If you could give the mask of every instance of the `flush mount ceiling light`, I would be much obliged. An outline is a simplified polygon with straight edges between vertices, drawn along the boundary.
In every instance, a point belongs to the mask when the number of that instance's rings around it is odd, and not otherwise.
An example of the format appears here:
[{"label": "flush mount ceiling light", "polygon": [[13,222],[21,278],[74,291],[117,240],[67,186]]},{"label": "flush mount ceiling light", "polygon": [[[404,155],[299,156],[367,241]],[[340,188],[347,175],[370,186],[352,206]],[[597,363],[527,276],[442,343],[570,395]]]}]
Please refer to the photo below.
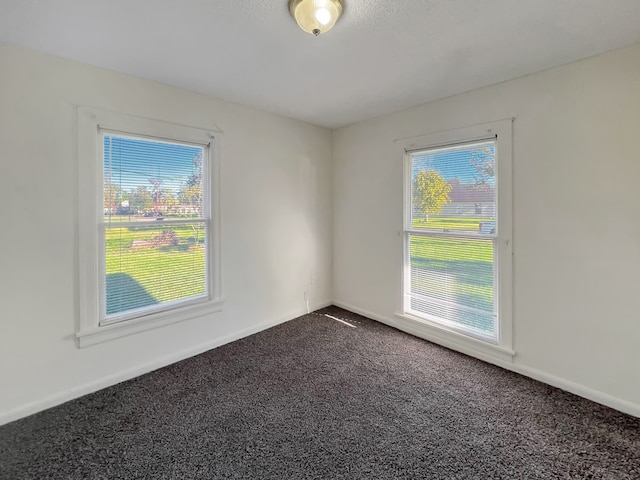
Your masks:
[{"label": "flush mount ceiling light", "polygon": [[317,36],[328,31],[333,27],[340,16],[343,10],[342,0],[289,0],[289,9],[292,16],[303,31]]}]

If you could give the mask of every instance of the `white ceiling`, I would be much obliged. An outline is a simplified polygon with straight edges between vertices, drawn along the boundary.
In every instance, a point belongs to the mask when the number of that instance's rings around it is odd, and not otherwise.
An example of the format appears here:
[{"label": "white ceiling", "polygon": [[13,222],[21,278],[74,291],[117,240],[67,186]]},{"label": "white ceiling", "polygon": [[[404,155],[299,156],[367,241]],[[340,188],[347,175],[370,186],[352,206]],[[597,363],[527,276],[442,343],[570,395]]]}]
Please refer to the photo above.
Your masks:
[{"label": "white ceiling", "polygon": [[317,38],[302,32],[291,18],[284,0],[0,0],[0,40],[180,87],[328,127],[337,127],[556,66],[640,41],[640,0],[345,0],[345,12],[332,31]]}]

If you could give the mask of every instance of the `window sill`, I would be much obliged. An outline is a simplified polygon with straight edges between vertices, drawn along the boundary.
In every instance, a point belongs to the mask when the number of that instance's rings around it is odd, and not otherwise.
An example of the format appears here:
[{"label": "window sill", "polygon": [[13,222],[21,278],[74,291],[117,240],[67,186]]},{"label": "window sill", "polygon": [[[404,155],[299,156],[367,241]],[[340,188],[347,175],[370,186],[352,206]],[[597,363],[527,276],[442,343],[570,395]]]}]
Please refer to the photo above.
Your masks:
[{"label": "window sill", "polygon": [[221,311],[225,299],[218,299],[203,303],[160,312],[142,317],[102,326],[98,326],[91,328],[84,328],[76,333],[79,347],[82,348],[130,335],[199,317]]},{"label": "window sill", "polygon": [[469,336],[411,315],[402,313],[396,313],[395,315],[398,320],[397,328],[419,337],[433,342],[446,347],[492,363],[512,363],[515,356],[516,352],[506,347],[485,342]]}]

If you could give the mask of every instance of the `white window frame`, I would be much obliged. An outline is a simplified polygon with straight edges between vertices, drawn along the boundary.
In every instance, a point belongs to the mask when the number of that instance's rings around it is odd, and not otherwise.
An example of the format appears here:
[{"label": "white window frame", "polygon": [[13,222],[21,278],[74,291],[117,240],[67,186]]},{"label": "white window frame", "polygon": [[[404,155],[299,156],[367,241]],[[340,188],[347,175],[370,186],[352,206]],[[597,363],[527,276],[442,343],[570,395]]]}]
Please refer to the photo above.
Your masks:
[{"label": "white window frame", "polygon": [[[404,200],[402,246],[403,250],[402,287],[397,317],[407,322],[407,329],[420,336],[446,346],[486,359],[495,359],[510,362],[515,354],[513,350],[512,287],[512,119],[494,122],[396,141],[401,150],[404,164]],[[430,319],[425,316],[418,316],[410,311],[407,288],[410,284],[410,254],[408,244],[409,235],[418,233],[411,224],[411,152],[493,139],[495,140],[497,222],[498,228],[494,260],[494,293],[496,297],[497,329],[497,339],[484,338]]]},{"label": "white window frame", "polygon": [[[80,348],[124,336],[220,311],[223,302],[220,245],[220,213],[219,160],[221,132],[128,115],[89,107],[77,107],[78,135],[78,266],[79,327],[76,334]],[[202,207],[209,218],[207,225],[206,277],[208,294],[194,301],[170,302],[156,309],[127,312],[117,319],[105,321],[101,313],[104,306],[104,248],[100,233],[104,222],[103,199],[103,133],[178,142],[206,147],[209,157],[208,168],[203,171],[207,175],[204,198],[209,202]]]}]

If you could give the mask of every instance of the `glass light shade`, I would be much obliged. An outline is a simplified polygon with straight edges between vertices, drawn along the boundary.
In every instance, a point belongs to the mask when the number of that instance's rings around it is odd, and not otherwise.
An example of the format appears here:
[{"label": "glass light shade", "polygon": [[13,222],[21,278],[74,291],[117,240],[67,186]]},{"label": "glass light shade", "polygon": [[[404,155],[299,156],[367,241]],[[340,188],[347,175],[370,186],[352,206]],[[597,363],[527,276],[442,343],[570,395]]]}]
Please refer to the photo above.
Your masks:
[{"label": "glass light shade", "polygon": [[343,10],[342,0],[289,0],[289,9],[291,14],[303,31],[317,36],[331,29],[335,24]]}]

